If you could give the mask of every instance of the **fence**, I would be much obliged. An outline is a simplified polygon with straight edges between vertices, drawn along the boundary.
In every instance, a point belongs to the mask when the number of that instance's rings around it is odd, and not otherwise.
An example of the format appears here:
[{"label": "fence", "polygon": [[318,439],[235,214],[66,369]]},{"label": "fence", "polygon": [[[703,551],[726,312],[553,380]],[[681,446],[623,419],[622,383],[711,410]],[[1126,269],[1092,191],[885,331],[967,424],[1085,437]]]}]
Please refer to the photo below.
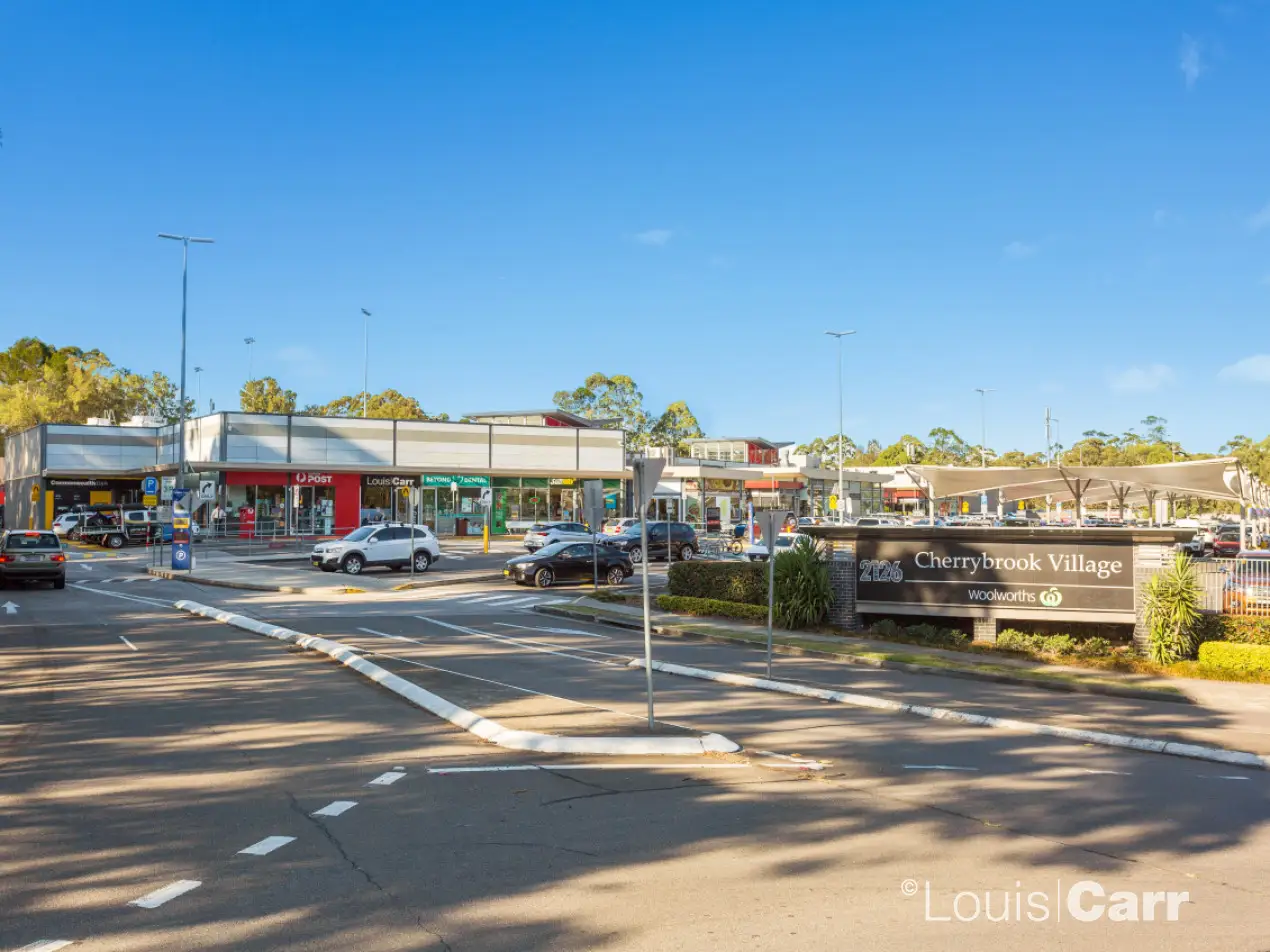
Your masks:
[{"label": "fence", "polygon": [[1204,593],[1203,611],[1239,615],[1270,615],[1270,558],[1206,559],[1195,562],[1194,567]]}]

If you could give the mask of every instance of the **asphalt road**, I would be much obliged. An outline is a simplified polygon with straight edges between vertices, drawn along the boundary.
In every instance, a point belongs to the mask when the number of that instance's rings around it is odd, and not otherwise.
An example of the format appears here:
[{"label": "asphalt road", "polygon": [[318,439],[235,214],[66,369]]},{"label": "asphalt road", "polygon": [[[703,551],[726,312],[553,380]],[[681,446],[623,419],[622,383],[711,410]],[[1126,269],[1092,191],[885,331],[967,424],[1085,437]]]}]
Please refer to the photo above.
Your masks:
[{"label": "asphalt road", "polygon": [[[614,763],[513,753],[483,744],[335,665],[263,638],[170,610],[176,598],[190,598],[355,643],[382,665],[517,726],[569,724],[571,730],[643,729],[643,674],[617,663],[638,648],[637,634],[535,615],[536,600],[570,595],[494,586],[378,596],[307,598],[222,592],[170,581],[135,581],[137,564],[127,558],[71,564],[67,591],[6,591],[15,613],[0,615],[0,952],[69,940],[75,949],[533,950],[836,949],[863,943],[887,949],[1179,949],[1262,950],[1270,947],[1267,774],[864,711],[657,674],[658,716],[667,729],[718,730],[747,746],[744,755],[669,764],[648,757]],[[1110,892],[1187,892],[1171,923],[1165,899],[1150,899],[1157,921],[1080,921],[1066,903],[1069,890],[1083,880]],[[805,678],[883,678],[876,691],[972,692],[984,707],[1012,703],[1008,689],[945,679],[821,669],[780,661]],[[755,662],[746,650],[657,640],[657,656],[737,669]],[[827,769],[814,775],[769,767],[759,750],[823,758]],[[1075,908],[1097,912],[1098,898],[1085,891]]]}]

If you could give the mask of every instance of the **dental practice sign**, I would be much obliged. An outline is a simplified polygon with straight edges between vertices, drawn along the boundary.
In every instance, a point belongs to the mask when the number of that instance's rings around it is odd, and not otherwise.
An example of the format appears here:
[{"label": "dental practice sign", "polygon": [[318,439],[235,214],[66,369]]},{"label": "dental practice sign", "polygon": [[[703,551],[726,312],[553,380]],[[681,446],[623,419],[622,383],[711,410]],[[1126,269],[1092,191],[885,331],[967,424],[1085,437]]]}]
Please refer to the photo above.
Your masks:
[{"label": "dental practice sign", "polygon": [[1061,612],[1065,611],[1130,613],[1134,610],[1133,553],[1131,545],[1094,543],[1072,544],[985,542],[951,539],[905,539],[861,538],[857,545],[857,600],[861,603],[923,604],[931,608],[989,610]]}]

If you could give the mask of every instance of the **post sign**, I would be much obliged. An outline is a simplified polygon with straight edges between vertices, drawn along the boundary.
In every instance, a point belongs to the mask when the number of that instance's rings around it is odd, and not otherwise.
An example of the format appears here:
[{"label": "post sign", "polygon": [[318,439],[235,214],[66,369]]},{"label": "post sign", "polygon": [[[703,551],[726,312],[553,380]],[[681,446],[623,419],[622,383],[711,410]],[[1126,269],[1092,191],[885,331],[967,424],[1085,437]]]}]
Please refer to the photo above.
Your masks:
[{"label": "post sign", "polygon": [[[860,538],[857,544],[857,600],[861,603],[919,604],[932,609],[934,614],[958,614],[951,609],[972,609],[966,614],[995,613],[1016,614],[1020,611],[1134,613],[1133,546],[1115,543],[1054,544],[1047,542],[997,543],[955,539],[914,539]],[[884,611],[884,607],[861,610]]]},{"label": "post sign", "polygon": [[173,492],[176,486],[176,477],[163,476],[161,480],[161,490],[160,497],[163,502],[169,502],[172,500]]}]

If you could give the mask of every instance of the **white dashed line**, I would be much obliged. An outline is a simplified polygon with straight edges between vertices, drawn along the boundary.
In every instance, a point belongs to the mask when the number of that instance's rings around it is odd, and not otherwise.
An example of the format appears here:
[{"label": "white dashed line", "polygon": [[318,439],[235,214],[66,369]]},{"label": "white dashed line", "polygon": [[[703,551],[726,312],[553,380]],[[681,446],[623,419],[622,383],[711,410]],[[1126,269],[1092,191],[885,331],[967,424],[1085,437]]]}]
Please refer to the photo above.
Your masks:
[{"label": "white dashed line", "polygon": [[73,940],[57,939],[59,940],[40,940],[16,950],[19,952],[55,952],[58,950],[63,949],[73,944]]},{"label": "white dashed line", "polygon": [[577,629],[521,625],[508,623],[496,622],[494,626],[519,629],[523,630],[565,635],[577,635],[606,640],[610,640],[609,636]]},{"label": "white dashed line", "polygon": [[119,636],[121,641],[128,647],[134,651],[140,650],[124,636]]},{"label": "white dashed line", "polygon": [[296,837],[276,835],[267,837],[256,843],[239,851],[239,855],[250,855],[261,856],[266,855],[287,844],[294,841]]},{"label": "white dashed line", "polygon": [[1128,772],[1110,770],[1090,769],[1082,768],[1082,771],[1087,774],[1098,775],[1114,775],[1127,776],[1132,775]]},{"label": "white dashed line", "polygon": [[379,785],[386,786],[391,785],[405,776],[404,771],[393,770],[382,774],[370,781],[367,785]]},{"label": "white dashed line", "polygon": [[904,764],[902,769],[912,770],[960,771],[975,772],[979,769],[974,767],[946,765],[914,765]]},{"label": "white dashed line", "polygon": [[154,909],[202,885],[201,881],[185,880],[180,880],[169,885],[153,891],[138,899],[132,901],[128,904],[147,909]]},{"label": "white dashed line", "polygon": [[351,809],[357,805],[357,801],[346,801],[336,800],[310,815],[317,817],[336,817]]},{"label": "white dashed line", "polygon": [[386,633],[372,629],[362,627],[357,629],[365,633],[393,640],[410,642],[412,640],[403,636]]},{"label": "white dashed line", "polygon": [[1251,779],[1250,777],[1239,775],[1197,775],[1201,778],[1206,779],[1213,779],[1237,781],[1247,781]]},{"label": "white dashed line", "polygon": [[533,771],[564,772],[589,770],[722,770],[751,769],[753,765],[748,763],[648,764],[636,763],[634,764],[580,764],[546,765],[529,764],[467,767],[450,767],[428,768],[427,773],[439,775],[470,773],[516,772]]}]

